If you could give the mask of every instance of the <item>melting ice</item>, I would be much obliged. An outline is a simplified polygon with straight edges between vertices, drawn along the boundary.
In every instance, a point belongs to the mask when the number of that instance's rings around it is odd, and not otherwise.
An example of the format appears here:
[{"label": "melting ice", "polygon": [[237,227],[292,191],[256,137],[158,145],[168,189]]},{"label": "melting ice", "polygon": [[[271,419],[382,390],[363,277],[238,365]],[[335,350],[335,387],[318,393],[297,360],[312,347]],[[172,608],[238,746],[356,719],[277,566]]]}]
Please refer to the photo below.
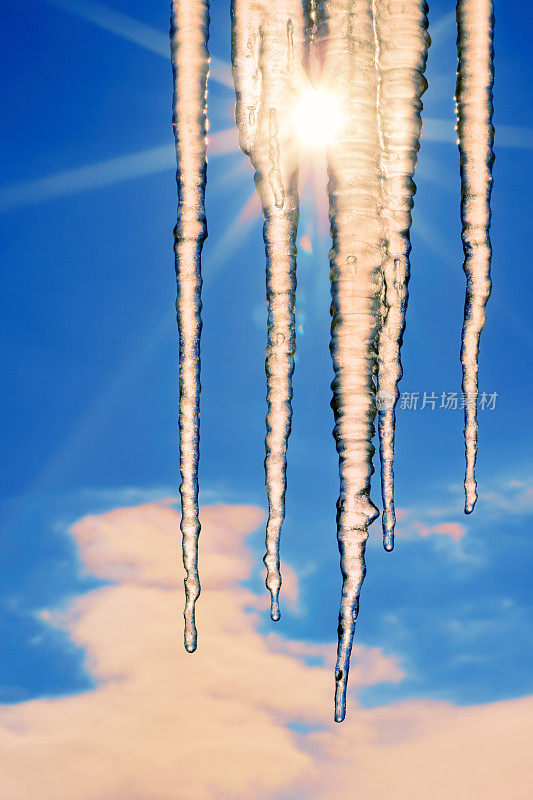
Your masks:
[{"label": "melting ice", "polygon": [[201,289],[201,253],[207,230],[204,204],[206,179],[207,83],[209,56],[207,48],[209,23],[208,0],[173,0],[171,18],[171,54],[174,80],[173,125],[176,146],[178,203],[177,222],[174,232],[177,285],[177,315],[179,334],[179,415],[181,483],[180,488],[182,513],[181,522],[186,601],[185,610],[185,647],[190,653],[196,649],[195,604],[200,592],[198,569],[198,538],[200,530],[198,504],[199,419],[200,383]]},{"label": "melting ice", "polygon": [[485,307],[491,291],[490,267],[492,251],[489,237],[494,131],[492,124],[493,48],[493,31],[494,17],[492,0],[459,0],[457,8],[458,37],[457,41],[459,61],[456,94],[458,143],[460,152],[462,237],[465,260],[463,266],[467,280],[461,355],[465,404],[465,443],[466,461],[465,490],[465,513],[472,513],[477,499],[477,489],[474,471],[477,453],[477,432],[478,368],[480,335],[486,320]]},{"label": "melting ice", "polygon": [[[298,221],[298,143],[293,118],[311,88],[334,98],[340,112],[334,139],[328,143],[331,291],[334,435],[339,457],[340,490],[337,505],[337,532],[343,582],[339,618],[337,662],[335,672],[335,720],[344,720],[350,656],[365,569],[364,555],[369,525],[380,513],[370,498],[376,412],[378,419],[383,507],[383,542],[386,550],[393,550],[395,521],[393,476],[395,409],[402,370],[400,356],[408,294],[411,216],[415,191],[413,179],[420,142],[422,97],[427,85],[424,75],[429,45],[427,0],[267,0],[231,0],[232,62],[240,146],[252,163],[263,212],[268,316],[266,359],[267,397],[265,473],[269,508],[265,558],[272,619],[279,620],[280,539],[285,503],[287,450],[292,414],[291,403],[295,345],[296,236]],[[201,303],[201,250],[207,233],[205,217],[208,0],[173,0],[171,30],[178,195],[178,218],[175,235],[180,365],[180,440],[183,556],[186,573],[185,646],[190,652],[196,648],[194,606],[200,590],[198,574],[198,485]],[[461,356],[465,396],[466,513],[476,502],[477,378],[479,343],[490,286],[490,242],[489,237],[492,154],[493,8],[491,0],[458,0],[457,7],[459,65],[456,96],[462,187],[461,206],[467,287]]]}]

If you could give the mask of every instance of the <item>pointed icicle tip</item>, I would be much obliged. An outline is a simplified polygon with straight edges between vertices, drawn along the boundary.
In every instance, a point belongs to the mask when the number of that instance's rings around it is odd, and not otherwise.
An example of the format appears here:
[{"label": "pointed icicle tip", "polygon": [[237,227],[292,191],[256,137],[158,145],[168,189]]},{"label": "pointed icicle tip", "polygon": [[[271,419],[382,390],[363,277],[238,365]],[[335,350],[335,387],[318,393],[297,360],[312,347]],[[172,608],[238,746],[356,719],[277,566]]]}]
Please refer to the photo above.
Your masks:
[{"label": "pointed icicle tip", "polygon": [[[265,584],[270,594],[270,618],[275,622],[281,618],[279,603],[279,595],[282,584],[279,563],[279,539],[275,539],[276,553],[267,552],[264,557],[263,561],[267,569],[267,574]],[[267,530],[267,549],[271,541],[268,535],[268,527]]]}]

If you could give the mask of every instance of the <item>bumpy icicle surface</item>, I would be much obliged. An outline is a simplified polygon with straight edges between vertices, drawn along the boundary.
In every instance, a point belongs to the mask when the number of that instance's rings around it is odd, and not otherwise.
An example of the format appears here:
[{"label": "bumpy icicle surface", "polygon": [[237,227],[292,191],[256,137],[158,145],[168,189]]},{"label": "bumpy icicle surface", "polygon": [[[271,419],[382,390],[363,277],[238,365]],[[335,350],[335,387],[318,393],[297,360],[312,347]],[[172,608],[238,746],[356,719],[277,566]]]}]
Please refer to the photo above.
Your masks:
[{"label": "bumpy icicle surface", "polygon": [[379,346],[378,404],[383,508],[383,544],[386,550],[393,550],[395,521],[393,460],[394,456],[395,410],[402,371],[400,356],[408,294],[411,213],[415,189],[413,178],[418,153],[421,127],[421,97],[427,86],[424,74],[429,42],[426,0],[373,0],[374,20],[375,60],[378,75],[377,96],[380,151],[382,217],[385,249],[384,274],[383,320]]},{"label": "bumpy icicle surface", "polygon": [[198,511],[199,410],[200,386],[201,279],[201,250],[207,234],[204,204],[206,173],[206,102],[209,55],[207,50],[209,11],[207,0],[173,0],[171,22],[171,53],[174,81],[173,126],[175,135],[177,164],[178,212],[175,233],[175,257],[178,293],[176,306],[179,331],[180,400],[179,406],[180,451],[183,559],[186,572],[185,585],[186,599],[185,612],[185,647],[190,653],[196,649],[195,604],[200,592],[198,569],[198,538],[200,530]]},{"label": "bumpy icicle surface", "polygon": [[271,594],[271,616],[275,621],[280,617],[278,596],[281,584],[279,551],[281,527],[283,523],[286,485],[286,454],[291,425],[292,376],[294,367],[295,335],[294,315],[296,276],[296,235],[298,219],[297,156],[294,143],[293,118],[295,87],[303,57],[304,23],[301,0],[281,0],[274,5],[268,0],[232,0],[232,61],[236,95],[236,118],[241,148],[250,158],[255,171],[255,180],[262,204],[264,220],[264,236],[267,264],[268,340],[266,354],[267,396],[267,424],[265,469],[269,512],[267,527],[265,564],[267,568],[266,584]]},{"label": "bumpy icicle surface", "polygon": [[463,267],[467,278],[467,284],[461,354],[465,403],[465,441],[466,463],[465,486],[465,513],[472,512],[477,499],[477,487],[474,473],[477,451],[477,432],[478,364],[480,335],[486,320],[485,308],[491,289],[490,267],[491,261],[491,246],[489,237],[494,131],[492,124],[493,48],[493,3],[489,0],[458,0],[457,9],[459,62],[456,93],[458,137],[461,167],[462,197],[461,210],[463,227],[462,236],[465,259]]},{"label": "bumpy icicle surface", "polygon": [[382,236],[379,212],[379,158],[372,4],[371,0],[330,0],[322,6],[317,40],[324,56],[324,78],[340,102],[342,117],[336,141],[329,153],[330,220],[333,247],[330,254],[332,306],[331,351],[335,376],[332,385],[335,422],[334,434],[339,455],[340,493],[337,505],[337,531],[343,581],[339,618],[335,702],[335,721],[344,720],[349,662],[359,602],[359,595],[365,572],[364,554],[369,524],[378,514],[369,497],[374,449],[372,439],[374,433],[376,352],[381,312],[382,274]]}]

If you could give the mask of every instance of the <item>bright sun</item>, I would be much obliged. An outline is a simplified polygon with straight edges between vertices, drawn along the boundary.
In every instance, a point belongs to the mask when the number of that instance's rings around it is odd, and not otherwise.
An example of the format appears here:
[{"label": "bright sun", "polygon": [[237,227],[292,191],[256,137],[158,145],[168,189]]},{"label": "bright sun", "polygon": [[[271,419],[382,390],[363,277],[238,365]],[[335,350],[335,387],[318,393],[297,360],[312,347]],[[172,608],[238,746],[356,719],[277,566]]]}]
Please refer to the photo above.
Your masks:
[{"label": "bright sun", "polygon": [[340,124],[340,112],[339,105],[335,97],[319,88],[317,89],[310,89],[301,95],[294,112],[294,122],[296,132],[302,143],[309,147],[320,148],[330,144],[334,139]]}]

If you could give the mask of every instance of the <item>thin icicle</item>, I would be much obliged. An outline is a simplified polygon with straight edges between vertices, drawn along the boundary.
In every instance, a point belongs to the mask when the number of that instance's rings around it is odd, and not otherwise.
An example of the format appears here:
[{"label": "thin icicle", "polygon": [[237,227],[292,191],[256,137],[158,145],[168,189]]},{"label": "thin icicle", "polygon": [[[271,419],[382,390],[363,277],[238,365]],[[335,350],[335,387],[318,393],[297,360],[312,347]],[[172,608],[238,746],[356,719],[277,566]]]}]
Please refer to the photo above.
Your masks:
[{"label": "thin icicle", "polygon": [[382,242],[379,213],[379,152],[371,0],[329,0],[324,6],[318,33],[319,45],[325,49],[324,75],[341,106],[342,118],[334,147],[329,150],[329,185],[332,249],[330,253],[332,302],[331,351],[335,376],[332,386],[335,421],[334,434],[339,455],[340,493],[337,505],[337,531],[343,581],[339,618],[335,700],[335,721],[342,721],[345,715],[347,679],[360,591],[365,573],[364,555],[369,525],[379,513],[369,497],[372,466],[375,407],[375,375],[377,367],[377,339],[380,321]]},{"label": "thin icicle", "polygon": [[477,499],[477,487],[474,471],[477,453],[477,434],[478,364],[480,335],[486,321],[485,307],[491,291],[490,269],[492,250],[489,236],[494,132],[492,123],[493,49],[493,32],[494,16],[492,0],[459,0],[457,4],[458,37],[457,41],[459,62],[456,95],[458,141],[460,154],[462,192],[461,213],[463,226],[462,236],[465,259],[463,266],[467,283],[461,354],[465,403],[465,449],[466,457],[465,492],[465,513],[472,513]]},{"label": "thin icicle", "polygon": [[268,342],[266,352],[267,398],[267,425],[265,470],[269,512],[266,536],[266,554],[264,560],[267,570],[266,584],[271,594],[271,616],[274,621],[280,617],[278,596],[281,584],[279,545],[285,507],[286,475],[286,455],[292,415],[291,407],[295,344],[296,235],[298,220],[298,168],[293,132],[294,79],[302,64],[304,36],[304,18],[302,0],[282,0],[274,6],[266,0],[232,0],[232,61],[236,95],[236,115],[241,149],[249,156],[255,171],[255,182],[262,204],[264,223],[263,232],[267,262]]},{"label": "thin icicle", "polygon": [[382,495],[384,508],[382,518],[384,548],[389,551],[393,549],[395,520],[393,462],[394,458],[395,410],[398,397],[398,384],[402,374],[400,354],[403,337],[408,294],[411,213],[416,189],[413,180],[420,140],[422,95],[428,86],[424,74],[429,42],[426,0],[391,0],[387,2],[373,0],[375,57],[378,74],[378,119],[381,156],[381,186],[382,218],[386,252],[383,268],[384,277],[383,322],[379,346],[378,400]]},{"label": "thin icicle", "polygon": [[207,233],[204,203],[206,178],[207,83],[209,57],[207,48],[209,19],[209,0],[173,0],[171,12],[171,52],[174,84],[173,117],[177,164],[178,209],[175,232],[175,261],[178,291],[176,304],[179,333],[179,412],[181,484],[180,489],[182,510],[181,523],[186,600],[184,641],[186,650],[192,653],[196,648],[195,603],[200,593],[198,570],[198,538],[200,530],[198,507],[199,414],[200,382],[201,288],[201,252]]}]

